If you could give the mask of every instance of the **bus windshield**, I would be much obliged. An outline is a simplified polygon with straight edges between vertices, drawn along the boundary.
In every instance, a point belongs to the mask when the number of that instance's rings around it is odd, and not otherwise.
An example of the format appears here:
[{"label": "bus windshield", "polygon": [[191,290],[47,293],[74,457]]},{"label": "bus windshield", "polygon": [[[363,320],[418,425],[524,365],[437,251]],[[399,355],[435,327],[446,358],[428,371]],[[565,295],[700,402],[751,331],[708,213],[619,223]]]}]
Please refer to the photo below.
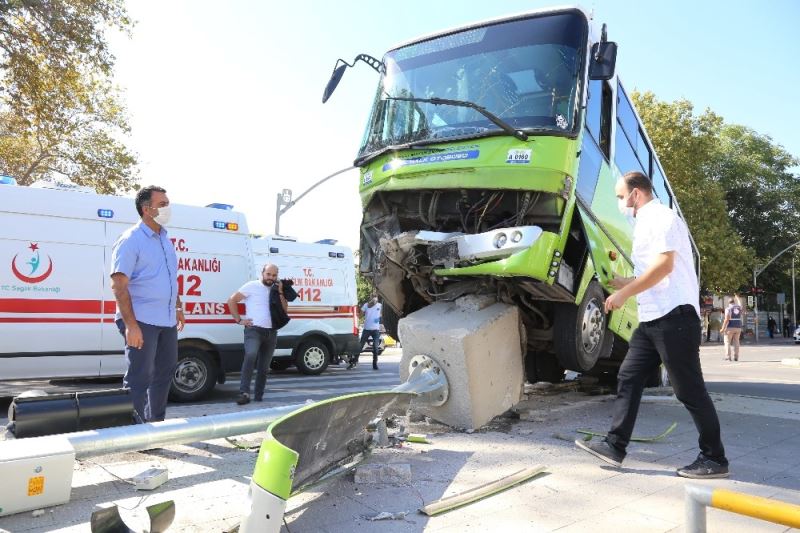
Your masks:
[{"label": "bus windshield", "polygon": [[479,112],[468,107],[386,99],[399,97],[424,99],[439,98],[470,102],[482,106],[517,130],[545,130],[557,134],[574,133],[577,116],[578,89],[587,38],[587,21],[578,11],[513,20],[465,30],[409,45],[389,52],[383,59],[385,67],[359,154],[361,160],[388,147],[404,144],[497,134],[503,130]]}]

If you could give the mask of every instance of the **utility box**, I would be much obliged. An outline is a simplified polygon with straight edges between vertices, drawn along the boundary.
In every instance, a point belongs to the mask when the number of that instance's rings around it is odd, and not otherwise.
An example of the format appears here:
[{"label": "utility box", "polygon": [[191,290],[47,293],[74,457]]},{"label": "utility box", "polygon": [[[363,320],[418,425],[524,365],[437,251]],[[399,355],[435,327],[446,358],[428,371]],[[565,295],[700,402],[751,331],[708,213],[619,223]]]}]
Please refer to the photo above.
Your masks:
[{"label": "utility box", "polygon": [[69,502],[75,456],[74,448],[66,438],[55,436],[51,437],[24,439],[3,442],[3,454],[0,458],[0,478],[2,485],[0,492],[0,516],[48,507]]}]

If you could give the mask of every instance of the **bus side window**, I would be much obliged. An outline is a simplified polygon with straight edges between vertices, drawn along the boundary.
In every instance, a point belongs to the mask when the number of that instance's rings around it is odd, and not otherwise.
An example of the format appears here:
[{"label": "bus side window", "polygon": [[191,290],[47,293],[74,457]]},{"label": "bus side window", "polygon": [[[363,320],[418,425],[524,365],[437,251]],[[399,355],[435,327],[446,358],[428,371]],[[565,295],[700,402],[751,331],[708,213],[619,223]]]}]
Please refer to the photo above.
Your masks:
[{"label": "bus side window", "polygon": [[623,88],[620,83],[617,98],[617,123],[614,161],[621,174],[633,171],[639,171],[649,176],[649,159],[643,164],[637,153],[637,142],[640,138],[638,121]]},{"label": "bus side window", "polygon": [[621,174],[633,171],[645,173],[645,170],[642,166],[622,127],[618,127],[616,131],[616,138],[614,159],[615,163]]},{"label": "bus side window", "polygon": [[612,91],[607,81],[601,81],[602,85],[602,109],[601,116],[599,145],[606,158],[610,161],[610,144],[612,115]]},{"label": "bus side window", "polygon": [[675,207],[672,201],[666,186],[665,178],[657,162],[654,159],[653,164],[653,173],[652,180],[655,193],[663,205],[670,207]]},{"label": "bus side window", "polygon": [[637,151],[637,155],[642,165],[645,170],[645,174],[652,177],[651,166],[651,154],[643,133],[641,129],[638,130]]},{"label": "bus side window", "polygon": [[589,131],[595,140],[599,145],[600,135],[601,113],[601,106],[602,102],[601,95],[602,80],[591,80],[589,83],[589,92],[587,101],[586,118],[586,126]]},{"label": "bus side window", "polygon": [[586,126],[594,139],[607,159],[610,159],[610,138],[611,116],[611,91],[607,82],[600,80],[591,80],[589,86],[589,96],[587,104],[586,121]]}]

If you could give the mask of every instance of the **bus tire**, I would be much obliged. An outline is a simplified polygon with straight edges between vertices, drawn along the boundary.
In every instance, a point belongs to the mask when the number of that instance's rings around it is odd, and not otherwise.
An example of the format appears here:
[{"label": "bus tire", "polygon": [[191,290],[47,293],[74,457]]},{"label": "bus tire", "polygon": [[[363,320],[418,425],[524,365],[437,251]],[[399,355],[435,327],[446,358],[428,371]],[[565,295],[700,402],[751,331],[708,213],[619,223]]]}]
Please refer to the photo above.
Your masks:
[{"label": "bus tire", "polygon": [[284,358],[279,359],[272,359],[270,366],[271,369],[277,371],[284,371],[293,365],[292,359]]},{"label": "bus tire", "polygon": [[203,349],[192,346],[188,346],[179,349],[178,360],[170,389],[169,399],[175,402],[190,402],[199,400],[207,396],[215,386],[217,379],[217,366],[211,353]]},{"label": "bus tire", "polygon": [[300,372],[307,375],[317,375],[322,373],[327,367],[330,361],[330,351],[327,345],[320,339],[311,339],[301,344],[297,351],[295,359],[295,364]]},{"label": "bus tire", "polygon": [[613,346],[613,333],[607,329],[607,316],[604,312],[603,305],[606,296],[598,282],[592,281],[587,288],[584,297],[579,305],[569,304],[558,304],[555,309],[555,316],[554,347],[560,364],[567,369],[580,372],[584,372],[590,370],[597,364],[598,360],[608,358]]}]

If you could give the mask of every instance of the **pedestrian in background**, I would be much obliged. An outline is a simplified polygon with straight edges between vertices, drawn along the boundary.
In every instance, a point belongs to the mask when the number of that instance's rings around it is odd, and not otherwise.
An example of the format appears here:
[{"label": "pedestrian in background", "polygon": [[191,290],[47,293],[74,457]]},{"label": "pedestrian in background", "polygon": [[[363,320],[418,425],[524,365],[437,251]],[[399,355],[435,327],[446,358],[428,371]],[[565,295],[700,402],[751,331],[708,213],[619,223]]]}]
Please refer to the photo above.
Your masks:
[{"label": "pedestrian in background", "polygon": [[738,362],[740,349],[740,339],[743,326],[743,309],[736,299],[730,297],[728,306],[725,311],[724,320],[720,332],[724,334],[725,356],[725,360],[731,361],[731,349],[733,349],[733,360]]},{"label": "pedestrian in background", "polygon": [[770,339],[774,338],[774,335],[776,327],[776,322],[772,316],[768,314],[768,320],[767,324],[768,334]]},{"label": "pedestrian in background", "polygon": [[[369,301],[361,307],[361,313],[364,318],[364,322],[363,329],[360,340],[360,349],[362,349],[369,338],[372,337],[373,366],[373,370],[378,370],[377,362],[379,353],[381,320],[382,314],[382,304],[379,303],[377,294],[373,293]],[[354,359],[351,359],[348,369],[353,368],[357,363],[359,355],[356,355]]]},{"label": "pedestrian in background", "polygon": [[135,206],[141,220],[123,233],[113,246],[111,260],[111,287],[117,304],[116,323],[125,341],[126,372],[123,378],[123,386],[129,388],[136,414],[140,422],[164,421],[168,395],[177,362],[178,350],[177,333],[183,329],[185,321],[177,283],[177,258],[174,247],[165,228],[171,217],[169,201],[165,189],[155,186],[148,186],[139,190],[135,198]]},{"label": "pedestrian in background", "polygon": [[[240,383],[240,393],[236,403],[242,406],[250,402],[251,383],[254,367],[256,374],[254,396],[255,401],[259,402],[263,401],[266,379],[277,341],[277,331],[288,322],[288,302],[284,282],[278,280],[278,267],[272,263],[263,266],[261,279],[247,282],[228,299],[229,310],[236,323],[244,326],[244,357],[242,365]],[[239,302],[244,302],[247,314],[246,318],[239,314],[238,306]],[[288,299],[294,300],[290,295]]]},{"label": "pedestrian in background", "polygon": [[635,218],[632,257],[634,264],[634,277],[612,279],[610,284],[616,291],[605,300],[605,312],[622,308],[630,297],[637,297],[639,323],[629,342],[629,349],[618,372],[618,385],[611,427],[605,439],[598,443],[575,440],[578,447],[614,466],[621,467],[634,428],[646,379],[662,363],[667,370],[676,396],[691,414],[699,434],[700,453],[694,462],[675,471],[679,476],[698,479],[728,477],[728,469],[717,412],[705,386],[699,356],[701,339],[699,303],[699,285],[695,269],[690,238],[686,224],[673,210],[654,199],[651,180],[641,172],[629,172],[619,179],[615,188],[620,210],[624,214],[631,212]]}]

